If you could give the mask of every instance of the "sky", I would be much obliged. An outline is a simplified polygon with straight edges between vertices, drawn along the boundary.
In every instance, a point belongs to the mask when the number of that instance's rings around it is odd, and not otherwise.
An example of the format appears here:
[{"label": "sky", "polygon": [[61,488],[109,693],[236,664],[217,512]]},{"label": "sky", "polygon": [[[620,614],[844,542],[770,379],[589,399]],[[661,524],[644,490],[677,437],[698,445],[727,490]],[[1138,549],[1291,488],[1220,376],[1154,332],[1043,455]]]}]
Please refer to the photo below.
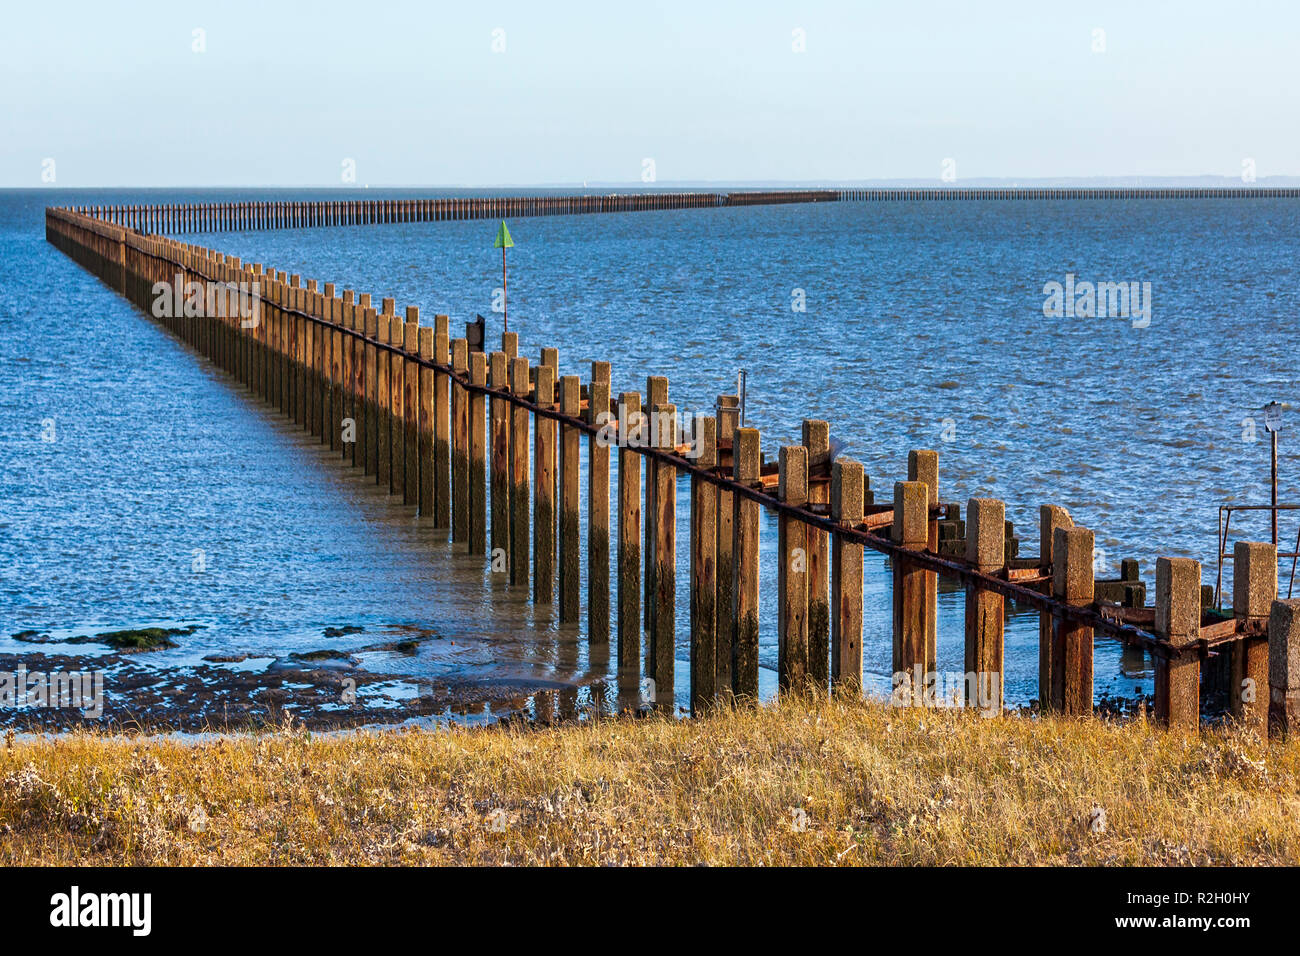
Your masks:
[{"label": "sky", "polygon": [[1021,177],[1240,176],[1247,160],[1259,178],[1300,175],[1300,3],[1179,3],[853,2],[424,3],[346,2],[83,2],[6,4],[0,70],[0,186],[554,185],[658,182],[838,182]]}]

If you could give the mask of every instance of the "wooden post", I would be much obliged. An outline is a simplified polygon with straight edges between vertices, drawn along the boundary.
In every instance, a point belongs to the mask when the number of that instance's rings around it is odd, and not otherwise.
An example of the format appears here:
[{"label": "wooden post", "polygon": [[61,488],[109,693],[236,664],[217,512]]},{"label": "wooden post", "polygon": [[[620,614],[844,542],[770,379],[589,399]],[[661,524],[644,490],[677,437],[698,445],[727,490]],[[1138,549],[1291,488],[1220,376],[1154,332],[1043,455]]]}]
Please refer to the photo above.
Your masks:
[{"label": "wooden post", "polygon": [[611,437],[609,423],[613,416],[610,411],[610,367],[608,362],[593,362],[589,388],[588,423],[600,430],[588,439],[588,642],[593,645],[608,645],[610,630],[609,557],[610,469],[610,451]]},{"label": "wooden post", "polygon": [[[939,472],[937,451],[926,449],[909,451],[908,468],[908,480],[925,483],[929,492],[927,510],[927,550],[934,554],[938,554],[938,518],[932,511],[939,505]],[[926,624],[924,654],[925,673],[935,672],[937,660],[937,610],[938,576],[935,571],[921,570],[924,589],[922,608]]]},{"label": "wooden post", "polygon": [[[676,470],[672,465],[656,461],[653,473],[656,486],[653,497],[658,513],[654,519],[655,533],[651,565],[654,573],[654,590],[650,596],[653,603],[648,632],[650,669],[649,676],[655,681],[656,705],[671,709],[674,701],[675,673],[676,517]],[[655,422],[654,435],[656,447],[662,451],[673,452],[677,443],[677,423],[676,406],[661,403],[651,408]]]},{"label": "wooden post", "polygon": [[[451,419],[449,391],[450,377],[445,371],[435,370],[433,384],[433,527],[438,528],[450,528],[451,503],[450,499],[451,487],[450,445]],[[450,366],[449,316],[435,314],[433,361],[439,365]],[[495,386],[506,387],[506,370],[503,366],[500,382],[493,381]]]},{"label": "wooden post", "polygon": [[[1070,622],[1062,618],[1054,621],[1052,695],[1053,709],[1070,716],[1092,714],[1093,688],[1093,651],[1094,635],[1091,627]],[[1053,593],[1056,598],[1072,606],[1086,606],[1094,601],[1094,536],[1092,531],[1081,527],[1070,526],[1055,528],[1052,549]],[[1197,587],[1198,629],[1199,625],[1199,583]]]},{"label": "wooden post", "polygon": [[[468,400],[469,412],[468,552],[472,554],[485,554],[487,538],[487,516],[486,483],[487,479],[486,396],[480,391],[470,392]],[[487,354],[477,351],[469,354],[471,385],[487,386]],[[421,465],[427,470],[429,459],[424,457]]]},{"label": "wooden post", "polygon": [[[418,455],[420,466],[419,494],[418,499],[419,511],[422,516],[433,517],[434,483],[433,453],[434,435],[434,385],[435,369],[420,365],[418,375],[419,407],[419,436]],[[435,330],[428,326],[419,328],[418,339],[418,354],[422,359],[433,360]]]},{"label": "wooden post", "polygon": [[[782,513],[778,520],[778,681],[781,692],[805,690],[808,678],[808,561],[807,524],[795,517]],[[779,452],[779,472],[778,495],[780,502],[801,508],[808,502],[808,449],[802,446],[782,446]]]},{"label": "wooden post", "polygon": [[[1267,624],[1273,603],[1278,597],[1277,546],[1270,543],[1237,541],[1234,546],[1233,565],[1233,611],[1235,619],[1246,624]],[[1267,636],[1238,639],[1231,647],[1230,713],[1250,731],[1263,738],[1267,738],[1268,696],[1265,692],[1269,675],[1269,648]]]},{"label": "wooden post", "polygon": [[[399,351],[388,352],[391,415],[389,435],[390,466],[389,477],[389,494],[404,496],[405,456],[404,358]],[[390,321],[390,344],[400,349],[405,341],[405,320],[394,314]],[[391,300],[385,299],[386,306]]]},{"label": "wooden post", "polygon": [[[1038,686],[1040,711],[1049,712],[1057,708],[1056,701],[1053,691],[1053,675],[1056,667],[1053,662],[1054,632],[1053,616],[1050,611],[1039,611],[1039,679]],[[1042,505],[1040,509],[1040,537],[1039,568],[1051,574],[1054,545],[1054,536],[1056,528],[1068,528],[1073,526],[1073,522],[1065,508],[1054,505]],[[1052,593],[1050,581],[1047,587],[1048,593]]]},{"label": "wooden post", "polygon": [[452,540],[458,543],[467,542],[469,530],[469,456],[469,411],[468,392],[462,383],[468,376],[468,344],[466,339],[458,338],[451,341],[452,365],[451,392],[451,419]]},{"label": "wooden post", "polygon": [[346,358],[347,336],[344,324],[347,309],[342,299],[331,295],[330,304],[331,324],[329,328],[330,370],[330,386],[329,419],[326,427],[330,430],[329,441],[330,449],[341,453],[345,447],[342,440],[343,419],[347,416],[346,407],[346,381],[347,371]]},{"label": "wooden post", "polygon": [[[830,563],[829,538],[824,531],[805,526],[808,559],[807,582],[808,604],[808,680],[825,691],[829,681],[830,629],[829,569]],[[802,443],[807,451],[808,487],[808,503],[830,506],[830,478],[829,425],[826,421],[806,419],[802,423]]]},{"label": "wooden post", "polygon": [[[837,533],[832,536],[831,575],[831,687],[835,693],[855,697],[862,693],[863,577],[863,545]],[[861,463],[840,457],[832,463],[830,491],[831,518],[843,527],[853,529],[863,520],[865,473]]]},{"label": "wooden post", "polygon": [[[555,491],[556,487],[557,424],[554,419],[536,413],[533,424],[535,465],[534,469],[533,546],[533,595],[535,604],[552,604],[555,596],[556,513]],[[555,385],[554,369],[543,361],[535,370],[535,404],[542,409],[553,410]]]},{"label": "wooden post", "polygon": [[[491,518],[490,533],[491,558],[490,565],[495,573],[508,572],[511,547],[509,490],[511,481],[509,448],[510,444],[510,404],[503,398],[494,397],[490,399],[491,427],[491,444],[490,479]],[[490,355],[489,382],[493,389],[505,391],[508,387],[508,358],[502,350]]]},{"label": "wooden post", "polygon": [[[510,500],[511,504],[511,538],[510,571],[512,584],[527,586],[529,574],[530,473],[529,412],[525,406],[511,406],[511,435],[509,445],[511,468]],[[526,357],[517,357],[511,361],[511,389],[514,395],[527,399],[530,391],[529,366]]]},{"label": "wooden post", "polygon": [[623,392],[619,398],[619,427],[626,430],[619,434],[618,479],[619,488],[618,557],[618,605],[617,652],[620,688],[639,687],[641,642],[640,576],[641,472],[640,454],[628,443],[639,438],[642,422],[639,392]]},{"label": "wooden post", "polygon": [[[581,430],[570,425],[562,425],[559,452],[560,512],[559,561],[559,613],[561,622],[577,622],[580,610],[580,582],[581,574],[580,551],[580,454]],[[578,376],[565,376],[560,379],[560,413],[571,418],[577,418],[581,415],[580,394],[580,380]]]},{"label": "wooden post", "polygon": [[[911,704],[930,705],[931,672],[926,653],[928,636],[926,571],[905,557],[896,555],[891,560],[893,572],[893,687],[897,695],[901,688],[911,688]],[[892,540],[908,549],[922,552],[929,544],[929,486],[923,481],[895,482]]]},{"label": "wooden post", "polygon": [[[1195,643],[1199,638],[1201,615],[1201,564],[1192,559],[1160,557],[1157,561],[1156,578],[1155,628],[1157,635],[1168,640],[1175,650]],[[1192,650],[1173,659],[1157,654],[1155,658],[1155,718],[1172,729],[1195,730],[1199,727],[1199,695],[1200,659]]]},{"label": "wooden post", "polygon": [[307,280],[306,288],[300,288],[295,298],[295,313],[293,317],[292,352],[294,389],[292,400],[293,421],[301,429],[307,429],[308,423],[306,412],[306,404],[310,391],[307,385],[309,371],[307,362],[309,327],[313,324],[303,314],[309,310],[309,290],[314,290],[316,280]]},{"label": "wooden post", "polygon": [[1271,606],[1268,629],[1269,691],[1269,734],[1280,737],[1288,737],[1300,733],[1300,600],[1274,600]]},{"label": "wooden post", "polygon": [[[387,351],[376,346],[375,406],[376,410],[376,481],[382,488],[389,489],[391,478],[391,446],[390,441],[391,403],[390,363]],[[392,317],[385,312],[378,315],[378,343],[385,344],[389,342]]]},{"label": "wooden post", "polygon": [[[1001,593],[968,584],[965,599],[965,639],[966,707],[979,709],[984,717],[1001,714],[1003,698],[1005,598]],[[991,498],[971,498],[967,506],[966,560],[980,573],[995,575],[1004,570],[1006,549],[1005,533],[1006,523],[1004,502]]]},{"label": "wooden post", "polygon": [[[691,481],[690,557],[691,567],[691,714],[698,715],[711,705],[717,696],[716,606],[717,495],[715,486],[693,475]],[[717,420],[711,417],[699,417],[693,420],[695,464],[699,468],[711,470],[717,467]]]},{"label": "wooden post", "polygon": [[[643,612],[647,636],[651,631],[655,589],[655,543],[657,539],[656,524],[658,513],[654,497],[658,486],[658,466],[654,458],[646,457],[645,464],[643,550],[644,572],[643,584],[644,590]],[[668,381],[666,377],[652,375],[647,377],[645,410],[650,419],[648,441],[651,446],[657,446],[658,423],[655,410],[668,401]],[[647,676],[654,677],[653,664],[647,656]]]},{"label": "wooden post", "polygon": [[[758,700],[758,669],[759,626],[758,622],[760,505],[754,500],[734,494],[733,531],[733,622],[735,637],[733,648],[733,690],[737,698]],[[757,428],[736,428],[733,455],[733,480],[748,485],[757,482],[760,476],[760,437]]]},{"label": "wooden post", "polygon": [[402,359],[403,377],[404,442],[403,457],[404,462],[403,501],[404,505],[418,505],[421,461],[419,453],[419,378],[420,366],[415,360],[419,352],[419,307],[409,306],[406,311],[406,317]]},{"label": "wooden post", "polygon": [[[718,485],[717,492],[716,592],[715,601],[715,647],[717,655],[716,677],[718,694],[729,701],[734,692],[733,663],[735,636],[734,601],[734,523],[735,509],[734,494]],[[733,467],[735,457],[734,440],[739,418],[739,397],[732,395],[719,395],[717,399],[717,433],[719,465],[725,468]]]}]

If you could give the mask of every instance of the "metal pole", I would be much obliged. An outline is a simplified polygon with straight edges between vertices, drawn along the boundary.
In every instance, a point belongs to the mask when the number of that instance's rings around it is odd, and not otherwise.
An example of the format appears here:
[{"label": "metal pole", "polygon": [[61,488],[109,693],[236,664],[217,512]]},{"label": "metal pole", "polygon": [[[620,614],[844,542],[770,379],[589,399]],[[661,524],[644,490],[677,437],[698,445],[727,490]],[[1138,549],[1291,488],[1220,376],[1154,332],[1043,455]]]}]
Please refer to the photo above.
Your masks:
[{"label": "metal pole", "polygon": [[508,331],[507,283],[506,264],[506,250],[504,246],[502,247],[503,281],[502,297],[503,311],[503,331]]},{"label": "metal pole", "polygon": [[1278,451],[1278,433],[1275,429],[1271,434],[1271,501],[1272,505],[1271,516],[1272,520],[1271,525],[1272,543],[1276,549],[1278,542],[1278,484],[1277,473]]}]

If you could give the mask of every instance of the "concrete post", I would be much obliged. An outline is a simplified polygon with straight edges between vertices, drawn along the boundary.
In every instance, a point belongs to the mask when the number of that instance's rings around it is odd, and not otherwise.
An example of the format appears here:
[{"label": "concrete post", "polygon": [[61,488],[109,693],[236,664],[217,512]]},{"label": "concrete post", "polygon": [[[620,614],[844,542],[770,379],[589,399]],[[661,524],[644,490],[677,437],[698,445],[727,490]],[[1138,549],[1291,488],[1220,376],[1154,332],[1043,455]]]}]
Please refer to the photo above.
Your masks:
[{"label": "concrete post", "polygon": [[[1199,637],[1201,613],[1201,564],[1191,559],[1162,557],[1157,560],[1156,581],[1155,628],[1157,635],[1167,639],[1175,650],[1194,643]],[[1199,726],[1199,695],[1200,659],[1193,652],[1175,658],[1155,657],[1155,718],[1172,729],[1196,730]]]},{"label": "concrete post", "polygon": [[[1233,573],[1233,610],[1235,619],[1244,623],[1267,623],[1272,606],[1278,595],[1277,547],[1270,543],[1237,541],[1234,546]],[[1265,690],[1269,675],[1269,643],[1266,636],[1238,640],[1231,647],[1230,712],[1250,730],[1263,738],[1267,736],[1268,700]]]}]

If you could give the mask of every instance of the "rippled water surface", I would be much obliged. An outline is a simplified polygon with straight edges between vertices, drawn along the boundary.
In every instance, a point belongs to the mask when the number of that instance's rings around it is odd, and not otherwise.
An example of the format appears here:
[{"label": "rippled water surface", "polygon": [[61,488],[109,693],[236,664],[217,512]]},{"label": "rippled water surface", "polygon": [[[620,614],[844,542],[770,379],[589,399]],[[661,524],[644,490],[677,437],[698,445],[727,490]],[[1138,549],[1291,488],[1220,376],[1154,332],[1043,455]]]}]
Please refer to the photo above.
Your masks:
[{"label": "rippled water surface", "polygon": [[[821,417],[866,467],[879,501],[890,497],[912,447],[939,448],[943,498],[1003,497],[1026,554],[1037,553],[1037,506],[1057,502],[1095,532],[1108,577],[1125,557],[1138,557],[1149,585],[1157,554],[1197,556],[1213,584],[1217,505],[1267,500],[1268,452],[1258,408],[1269,400],[1300,404],[1296,370],[1300,200],[1188,200],[797,205],[512,220],[509,313],[525,356],[558,345],[561,373],[587,375],[593,358],[612,361],[614,391],[644,390],[646,374],[667,374],[678,409],[704,413],[748,371],[748,423],[761,430],[765,455],[798,439],[800,418]],[[517,591],[491,582],[480,565],[255,399],[43,240],[45,204],[266,199],[266,193],[0,192],[0,653],[25,649],[9,636],[27,629],[66,635],[158,624],[202,625],[180,648],[151,655],[172,665],[214,653],[276,656],[328,647],[349,650],[412,633],[438,633],[419,653],[384,665],[422,681],[483,679],[575,686],[608,674],[608,657],[587,655],[585,626],[560,626]],[[500,333],[490,302],[501,275],[489,221],[198,235],[189,240],[281,269],[452,317],[453,331],[476,313],[488,314],[490,340]],[[1081,280],[1151,282],[1154,309],[1147,329],[1121,319],[1044,319],[1042,285],[1070,272]],[[884,559],[867,556],[867,683],[883,692],[890,672],[890,591]],[[1007,625],[1007,687],[1013,703],[1036,697],[1037,614],[1020,612]],[[775,521],[763,519],[763,687],[775,687]],[[1098,641],[1097,692],[1149,688],[1147,664]],[[940,669],[962,671],[961,592],[940,593]],[[686,701],[688,592],[679,574],[677,695]],[[1289,429],[1281,441],[1281,500],[1300,501],[1300,479]],[[681,485],[679,546],[685,567],[686,485]],[[329,640],[323,629],[346,624],[365,630]],[[1250,417],[1260,421],[1257,443],[1242,440]],[[1294,541],[1296,522],[1283,519],[1282,534]],[[1265,539],[1264,521],[1242,530]]]}]

